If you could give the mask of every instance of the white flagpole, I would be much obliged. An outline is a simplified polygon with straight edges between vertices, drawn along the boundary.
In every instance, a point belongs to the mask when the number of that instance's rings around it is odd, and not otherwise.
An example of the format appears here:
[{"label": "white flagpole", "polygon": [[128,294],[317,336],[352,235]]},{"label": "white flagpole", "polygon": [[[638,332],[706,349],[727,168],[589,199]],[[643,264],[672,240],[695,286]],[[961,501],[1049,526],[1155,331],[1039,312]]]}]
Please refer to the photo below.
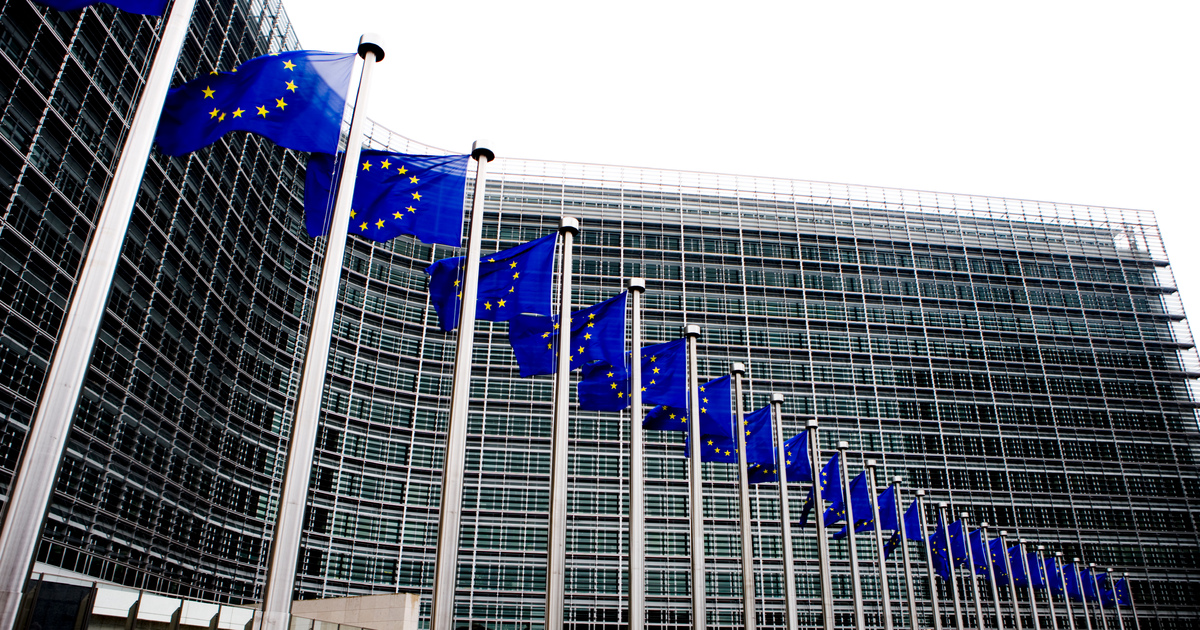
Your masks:
[{"label": "white flagpole", "polygon": [[740,521],[743,598],[743,627],[747,630],[756,630],[756,604],[750,505],[743,397],[742,380],[746,370],[744,363],[736,362],[731,367],[734,389],[733,393],[735,416],[735,432],[737,436],[739,473]]},{"label": "white flagpole", "polygon": [[1077,626],[1071,601],[1066,589],[1066,575],[1063,565],[1065,558],[1062,552],[1055,552],[1056,564],[1056,574],[1060,577],[1060,582],[1063,586],[1063,594],[1067,616],[1068,624],[1070,630],[1076,630]]},{"label": "white flagpole", "polygon": [[704,630],[706,623],[705,562],[703,503],[702,464],[700,441],[699,389],[697,367],[697,341],[700,334],[700,326],[693,324],[686,324],[685,330],[688,346],[689,412],[688,424],[690,451],[689,466],[690,514],[690,533],[692,576],[692,621],[694,630]]},{"label": "white flagpole", "polygon": [[289,627],[296,574],[297,555],[300,547],[325,380],[353,196],[365,122],[365,105],[369,95],[371,74],[375,63],[383,59],[384,53],[379,36],[368,34],[360,39],[358,51],[364,60],[336,199],[328,236],[291,431],[275,529],[264,587],[261,629],[266,630],[284,630]]},{"label": "white flagpole", "polygon": [[856,546],[855,519],[851,497],[851,491],[847,468],[846,453],[850,444],[846,441],[839,441],[837,445],[840,460],[839,465],[842,483],[843,500],[846,513],[848,550],[851,573],[851,582],[853,599],[855,626],[856,630],[865,630],[865,622],[861,576],[857,559]]},{"label": "white flagpole", "polygon": [[1116,587],[1115,569],[1110,567],[1107,572],[1108,578],[1112,586],[1114,605],[1114,614],[1116,618],[1118,626],[1118,630],[1125,630],[1124,623],[1120,611],[1120,604],[1117,600],[1115,585]]},{"label": "white flagpole", "polygon": [[[980,524],[981,538],[981,545],[987,570],[986,577],[989,583],[996,616],[997,628],[1003,628],[1002,604],[1000,600],[998,583],[993,568],[993,564],[990,558],[990,543],[988,535],[989,524],[985,521]],[[1017,630],[1021,630],[1020,615],[1016,605],[1016,590],[1009,590],[1013,600]],[[1002,542],[1003,555],[1005,559],[1005,564],[1011,578],[1011,567],[1008,567],[1007,556],[1007,548]]]},{"label": "white flagpole", "polygon": [[483,227],[487,164],[496,157],[486,140],[475,141],[472,152],[477,164],[466,256],[464,262],[463,296],[459,308],[459,322],[453,375],[449,421],[447,427],[447,442],[443,471],[443,478],[431,613],[431,630],[454,630],[453,620],[461,523],[464,474],[466,463],[466,446],[473,345]]},{"label": "white flagpole", "polygon": [[1140,630],[1140,622],[1138,618],[1135,601],[1132,594],[1132,589],[1130,585],[1129,573],[1125,572],[1123,576],[1126,582],[1126,588],[1128,592],[1131,604],[1131,610],[1133,621],[1134,619],[1135,630]]},{"label": "white flagpole", "polygon": [[1072,560],[1072,571],[1075,576],[1075,580],[1081,595],[1081,605],[1083,609],[1083,614],[1087,630],[1093,630],[1092,622],[1086,596],[1083,591],[1082,578],[1079,566],[1081,559],[1075,556]]},{"label": "white flagpole", "polygon": [[[812,486],[818,554],[818,566],[821,592],[822,614],[822,622],[824,630],[834,630],[835,620],[832,591],[829,543],[825,530],[824,515],[825,508],[822,494],[821,477],[822,464],[818,434],[818,420],[810,419],[807,423],[808,449],[812,474],[814,480]],[[839,466],[843,466],[844,462],[839,461]]]},{"label": "white flagpole", "polygon": [[[1031,574],[1026,547],[1027,543],[1025,539],[1018,539],[1019,555],[1026,568],[1028,593],[1031,612],[1032,623],[1034,630],[1042,630],[1041,622],[1039,617],[1035,593],[1034,581]],[[1022,630],[1021,620],[1016,592],[1010,583],[1010,588],[1013,598],[1013,608],[1016,619],[1016,630]],[[1039,580],[1043,573],[1042,567],[1038,566]],[[1011,582],[1013,578],[1011,568],[1009,572]],[[1002,541],[1005,532],[1001,532]]]},{"label": "white flagpole", "polygon": [[795,572],[794,554],[789,505],[789,494],[787,474],[786,449],[782,424],[782,413],[781,408],[784,397],[782,393],[772,393],[770,399],[777,465],[780,497],[780,512],[783,549],[783,564],[785,588],[785,614],[787,618],[785,627],[789,630],[796,630],[798,621],[797,600],[797,588]]},{"label": "white flagpole", "polygon": [[17,472],[10,488],[5,519],[0,536],[0,628],[11,628],[16,621],[26,580],[32,567],[45,516],[95,342],[106,307],[111,286],[166,97],[195,5],[195,0],[176,0],[163,26],[159,43],[90,243],[58,339]]},{"label": "white flagpole", "polygon": [[943,502],[938,504],[939,521],[946,526],[945,535],[948,569],[948,586],[952,595],[955,614],[955,628],[961,628],[965,627],[960,595],[957,586],[955,560],[952,545],[950,539],[950,524],[947,520],[947,504]]},{"label": "white flagpole", "polygon": [[963,524],[963,528],[964,544],[968,555],[967,575],[970,582],[971,590],[978,629],[984,628],[984,621],[981,598],[978,586],[978,581],[975,572],[975,565],[969,537],[970,532],[968,519],[970,515],[966,512],[960,512],[960,518]]},{"label": "white flagpole", "polygon": [[908,533],[905,528],[905,513],[902,502],[900,485],[902,481],[901,476],[893,476],[892,485],[894,489],[895,507],[900,529],[900,546],[902,553],[902,564],[905,580],[910,621],[912,630],[919,630],[918,612],[908,545]]},{"label": "white flagpole", "polygon": [[629,562],[629,630],[643,630],[645,619],[645,514],[644,499],[645,489],[643,432],[642,428],[641,353],[642,342],[641,301],[646,285],[644,278],[631,278],[628,282],[632,308],[631,323],[631,379],[630,394],[631,398],[630,451]]},{"label": "white flagpole", "polygon": [[894,622],[891,607],[890,589],[884,556],[884,543],[880,521],[878,505],[878,495],[875,477],[876,460],[870,459],[866,460],[868,488],[871,498],[873,526],[881,587],[880,594],[885,630],[894,630]]},{"label": "white flagpole", "polygon": [[1044,576],[1046,587],[1047,597],[1051,627],[1052,630],[1059,630],[1053,599],[1053,593],[1051,588],[1048,574],[1045,570],[1044,555],[1045,546],[1037,544],[1036,553],[1040,573]]},{"label": "white flagpole", "polygon": [[572,259],[573,237],[579,233],[579,222],[577,218],[564,216],[560,220],[559,231],[562,243],[560,280],[559,331],[557,366],[555,377],[554,412],[552,427],[549,523],[548,528],[547,578],[545,628],[563,628],[565,618],[565,572],[569,431],[569,414],[572,348],[571,343],[572,285]]},{"label": "white flagpole", "polygon": [[1109,630],[1107,618],[1104,612],[1102,599],[1100,596],[1099,583],[1096,574],[1096,563],[1089,563],[1089,572],[1090,578],[1093,583],[1093,588],[1097,598],[1095,607],[1097,612],[1097,615],[1100,619],[1103,630]]},{"label": "white flagpole", "polygon": [[930,602],[935,630],[942,630],[942,620],[940,614],[939,597],[935,570],[933,564],[928,523],[924,505],[925,490],[921,489],[916,492],[916,499],[918,503],[918,509],[922,539],[922,544],[925,554],[929,583]]}]

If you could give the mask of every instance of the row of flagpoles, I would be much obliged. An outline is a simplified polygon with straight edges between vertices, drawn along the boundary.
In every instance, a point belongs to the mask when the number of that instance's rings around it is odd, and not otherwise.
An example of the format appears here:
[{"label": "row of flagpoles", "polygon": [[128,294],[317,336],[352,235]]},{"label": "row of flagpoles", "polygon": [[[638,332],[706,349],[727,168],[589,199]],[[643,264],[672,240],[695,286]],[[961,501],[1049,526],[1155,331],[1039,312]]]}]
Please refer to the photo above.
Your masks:
[{"label": "row of flagpoles", "polygon": [[[851,483],[846,464],[846,441],[822,468],[815,419],[800,435],[784,440],[781,394],[772,394],[769,407],[747,414],[742,408],[745,366],[735,363],[730,375],[700,385],[697,371],[698,326],[686,325],[683,339],[642,347],[640,313],[644,281],[631,279],[632,348],[626,353],[626,294],[576,312],[571,305],[572,248],[579,221],[564,216],[556,240],[553,235],[481,258],[483,205],[487,166],[496,157],[484,141],[475,143],[476,173],[465,256],[435,262],[429,269],[431,298],[445,330],[458,330],[433,592],[432,629],[453,629],[473,340],[476,319],[510,322],[509,335],[523,375],[555,374],[545,626],[563,627],[570,371],[584,369],[579,386],[579,407],[607,411],[630,409],[630,629],[640,630],[645,620],[643,426],[688,432],[693,626],[702,629],[706,620],[701,461],[722,461],[739,466],[745,626],[753,629],[757,618],[750,529],[749,484],[776,481],[780,489],[787,628],[796,629],[798,601],[787,483],[813,482],[800,519],[815,514],[823,627],[833,629],[834,605],[826,527],[845,520],[849,549],[854,550],[861,523],[871,522],[879,569],[884,626],[894,628],[886,566],[887,545],[901,546],[909,613],[914,629],[918,618],[907,540],[925,540],[934,623],[943,627],[933,578],[938,549],[946,549],[945,579],[954,602],[954,624],[965,624],[954,575],[960,559],[940,512],[938,531],[929,536],[920,491],[915,502],[920,535],[901,525],[898,477],[881,496],[875,488],[874,462]],[[261,628],[287,629],[346,239],[351,232],[378,241],[409,233],[427,242],[460,246],[466,155],[445,158],[362,151],[363,116],[373,64],[385,56],[377,37],[364,35],[357,51],[363,60],[344,157],[337,152],[353,56],[302,50],[252,59],[231,73],[214,70],[167,93],[195,0],[174,1],[82,269],[13,486],[0,541],[0,626],[11,627],[14,621],[135,200],[154,139],[169,156],[195,151],[235,129],[257,133],[286,148],[315,152],[308,169],[305,203],[310,234],[328,236],[296,405],[264,593]],[[865,627],[862,581],[856,553],[849,553],[855,628]],[[551,316],[552,263],[556,242],[560,252],[557,320]],[[1012,569],[1003,553],[1015,625],[1021,627]],[[998,623],[1002,623],[993,563],[985,563]],[[977,579],[969,578],[977,626],[984,627]],[[1113,585],[1113,602],[1133,604],[1120,580]],[[900,540],[885,542],[882,531],[890,526]],[[1075,628],[1069,596],[1066,615]],[[1058,628],[1051,596],[1051,622]],[[942,548],[930,544],[941,533]]]}]

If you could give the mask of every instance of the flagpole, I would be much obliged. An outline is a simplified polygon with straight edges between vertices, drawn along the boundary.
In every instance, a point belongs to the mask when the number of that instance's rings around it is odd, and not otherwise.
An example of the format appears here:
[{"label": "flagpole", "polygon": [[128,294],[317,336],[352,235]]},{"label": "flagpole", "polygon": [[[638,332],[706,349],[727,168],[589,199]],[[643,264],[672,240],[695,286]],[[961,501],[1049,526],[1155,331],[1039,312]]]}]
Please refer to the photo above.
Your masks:
[{"label": "flagpole", "polygon": [[1102,630],[1109,630],[1109,628],[1106,615],[1104,613],[1103,601],[1100,595],[1099,584],[1098,580],[1095,574],[1096,570],[1096,563],[1089,563],[1089,572],[1090,578],[1093,583],[1093,588],[1096,595],[1096,606],[1097,614],[1101,622]]},{"label": "flagpole", "polygon": [[743,594],[743,627],[747,630],[756,630],[756,613],[755,578],[754,574],[750,503],[744,417],[742,380],[746,370],[742,362],[734,362],[731,369],[734,386],[735,432],[737,436],[739,473],[740,521]]},{"label": "flagpole", "polygon": [[[1041,622],[1039,617],[1035,593],[1035,588],[1033,579],[1029,570],[1028,554],[1026,545],[1028,541],[1024,539],[1019,539],[1018,542],[1020,557],[1025,564],[1027,576],[1027,584],[1032,623],[1034,630],[1042,630]],[[1014,613],[1017,617],[1017,630],[1022,630],[1018,605],[1018,601],[1016,597],[1016,591],[1013,589],[1013,597]],[[1042,567],[1038,566],[1039,580],[1042,576]],[[1010,580],[1012,579],[1010,570]]]},{"label": "flagpole", "polygon": [[797,588],[795,572],[794,554],[789,507],[789,493],[787,471],[786,449],[783,436],[781,407],[784,397],[782,393],[772,393],[770,398],[773,430],[775,436],[776,456],[780,497],[780,513],[783,548],[783,564],[785,588],[785,612],[787,621],[785,627],[789,630],[796,630],[798,621],[797,600]]},{"label": "flagpole", "polygon": [[1129,573],[1125,572],[1123,576],[1126,582],[1126,589],[1129,595],[1131,611],[1134,622],[1135,630],[1140,630],[1140,622],[1138,618],[1136,607],[1136,603],[1133,597],[1133,590],[1130,585],[1129,577]]},{"label": "flagpole", "polygon": [[366,34],[360,38],[358,52],[364,59],[355,102],[341,175],[323,260],[322,268],[288,446],[287,461],[280,493],[279,507],[263,592],[261,630],[284,630],[290,626],[291,607],[296,578],[296,566],[302,535],[330,348],[354,189],[366,117],[365,112],[373,66],[385,56],[378,35]]},{"label": "flagpole", "polygon": [[892,485],[894,489],[895,507],[901,529],[900,538],[902,554],[902,565],[904,573],[910,620],[911,630],[919,630],[918,613],[908,546],[908,533],[905,527],[904,512],[900,486],[903,479],[899,476],[893,476]]},{"label": "flagpole", "polygon": [[[818,566],[821,592],[822,622],[824,630],[834,630],[835,618],[832,591],[829,542],[825,532],[824,513],[825,509],[820,478],[821,462],[820,443],[818,437],[818,420],[811,419],[807,422],[808,450],[813,480],[812,490],[818,553]],[[839,462],[840,467],[844,462]]]},{"label": "flagpole", "polygon": [[[1112,578],[1115,574],[1115,569],[1110,567],[1107,572],[1109,579],[1113,586],[1114,614],[1116,618],[1118,626],[1118,630],[1125,630],[1124,623],[1120,611],[1120,604],[1117,599],[1116,586],[1116,580]],[[1100,603],[1103,603],[1102,598]]]},{"label": "flagpole", "polygon": [[563,216],[560,220],[559,232],[562,244],[559,298],[559,332],[557,366],[555,378],[554,409],[551,442],[550,504],[549,510],[545,628],[563,628],[565,618],[565,570],[569,433],[569,413],[572,350],[571,345],[572,281],[572,263],[573,237],[579,233],[579,220],[573,217]]},{"label": "flagpole", "polygon": [[629,549],[629,630],[642,630],[645,620],[645,514],[644,499],[645,491],[643,434],[642,423],[641,360],[641,298],[646,288],[645,278],[630,278],[628,284],[632,304],[631,329],[631,358],[630,465]]},{"label": "flagpole", "polygon": [[[1017,630],[1022,630],[1022,623],[1015,582],[1014,571],[1007,550],[1006,531],[1000,530],[999,535],[1000,545],[1003,551],[1004,560],[1012,602],[1012,607],[1014,618],[1014,625]],[[1033,598],[1032,580],[1029,578],[1027,570],[1027,579],[1031,601],[1034,625],[1037,630],[1041,630],[1039,621],[1037,619],[1036,604]],[[997,608],[999,611],[999,601],[997,601]],[[1024,550],[1021,548],[1022,555]]]},{"label": "flagpole", "polygon": [[1036,554],[1039,567],[1039,572],[1044,576],[1045,580],[1047,594],[1048,606],[1050,614],[1051,630],[1059,630],[1053,599],[1053,593],[1050,586],[1049,577],[1045,571],[1044,554],[1045,547],[1042,545],[1037,545],[1036,550]]},{"label": "flagpole", "polygon": [[1072,570],[1075,575],[1075,580],[1081,595],[1081,603],[1083,610],[1083,614],[1087,630],[1093,630],[1093,627],[1086,595],[1083,590],[1082,579],[1081,573],[1078,565],[1081,559],[1077,557],[1073,557],[1072,562]]},{"label": "flagpole", "polygon": [[916,497],[922,537],[922,544],[925,554],[929,580],[930,603],[933,616],[935,630],[943,630],[942,620],[940,614],[939,597],[935,572],[933,564],[929,530],[924,506],[925,490],[919,489],[916,493]]},{"label": "flagpole", "polygon": [[947,522],[947,504],[942,502],[937,505],[940,522],[945,525],[946,529],[946,540],[945,540],[947,555],[949,583],[950,590],[953,597],[953,601],[955,614],[955,627],[960,629],[964,627],[964,618],[959,593],[956,582],[956,574],[955,561],[949,533],[950,526]]},{"label": "flagpole", "polygon": [[[986,577],[989,584],[995,612],[998,629],[1003,628],[1002,606],[999,595],[999,589],[994,571],[994,566],[988,557],[990,550],[990,546],[988,534],[988,523],[984,521],[980,523],[981,541],[981,548],[985,555],[984,561],[986,565]],[[1013,600],[1017,630],[1021,630],[1020,615],[1016,605],[1016,590],[1010,590]],[[1007,547],[1002,543],[1002,553],[1005,558],[1005,565],[1009,564],[1007,560]],[[1011,580],[1011,567],[1009,567],[1009,574]]]},{"label": "flagpole", "polygon": [[880,593],[885,630],[894,630],[894,623],[892,615],[889,584],[884,555],[884,546],[877,499],[878,494],[875,476],[876,460],[870,459],[866,460],[868,488],[871,496],[873,526],[879,573],[881,582]]},{"label": "flagpole", "polygon": [[837,445],[840,461],[839,466],[842,483],[843,501],[846,512],[848,550],[851,572],[851,582],[854,608],[855,630],[865,630],[865,618],[860,570],[857,559],[856,546],[855,521],[848,475],[846,453],[850,444],[846,441],[839,441]]},{"label": "flagpole", "polygon": [[[685,327],[685,335],[688,341],[689,417],[688,426],[690,450],[689,467],[690,513],[690,533],[692,576],[692,621],[694,630],[704,630],[706,623],[705,612],[706,606],[705,577],[705,552],[703,534],[703,502],[702,461],[700,450],[699,388],[697,366],[697,341],[700,334],[700,326],[688,323]],[[562,626],[547,626],[547,630]]]},{"label": "flagpole", "polygon": [[464,262],[463,295],[459,310],[459,320],[446,443],[432,601],[430,630],[453,630],[454,605],[461,523],[469,401],[476,308],[483,227],[487,164],[496,157],[486,140],[474,142],[472,154],[477,164],[466,256]]},{"label": "flagpole", "polygon": [[163,26],[159,42],[93,234],[54,351],[33,421],[30,425],[20,465],[9,489],[5,521],[0,536],[0,628],[11,628],[17,619],[24,588],[41,535],[41,530],[99,328],[108,303],[108,296],[167,94],[195,5],[195,0],[176,0]]},{"label": "flagpole", "polygon": [[968,564],[967,569],[968,578],[970,581],[971,591],[978,629],[984,628],[984,621],[980,591],[979,592],[977,577],[975,573],[975,564],[969,538],[969,514],[966,512],[960,512],[960,518],[963,524],[963,528],[964,542],[967,553]]},{"label": "flagpole", "polygon": [[1068,622],[1070,630],[1076,630],[1077,626],[1074,615],[1073,607],[1068,593],[1066,587],[1066,575],[1063,569],[1063,562],[1065,558],[1062,552],[1055,552],[1056,564],[1056,573],[1060,578],[1060,582],[1063,586],[1063,594]]}]

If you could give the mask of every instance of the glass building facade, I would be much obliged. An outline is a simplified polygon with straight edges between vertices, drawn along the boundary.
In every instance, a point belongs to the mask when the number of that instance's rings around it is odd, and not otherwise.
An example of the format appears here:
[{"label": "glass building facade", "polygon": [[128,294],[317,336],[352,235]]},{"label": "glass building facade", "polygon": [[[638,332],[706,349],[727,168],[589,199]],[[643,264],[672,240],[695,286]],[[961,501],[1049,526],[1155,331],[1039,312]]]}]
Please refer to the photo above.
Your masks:
[{"label": "glass building facade", "polygon": [[[1190,628],[1200,623],[1200,542],[1193,514],[1200,511],[1200,440],[1191,381],[1200,367],[1155,220],[1149,212],[774,179],[510,159],[500,156],[487,181],[483,251],[502,249],[553,232],[563,214],[579,217],[574,303],[582,307],[616,294],[630,276],[647,278],[645,342],[677,338],[684,322],[700,324],[700,379],[725,374],[734,360],[748,364],[747,408],[764,406],[771,392],[783,392],[785,434],[818,418],[824,448],[849,440],[851,474],[876,458],[882,484],[894,475],[971,515],[1070,556],[1130,571],[1144,628]],[[181,159],[152,155],[48,517],[38,560],[121,584],[237,604],[259,598],[322,245],[303,234],[304,157],[243,133]],[[425,266],[462,251],[401,238],[382,245],[352,238],[347,252],[297,587],[300,598],[420,591],[428,615],[454,337],[439,330],[426,293]],[[102,6],[64,14],[24,0],[0,0],[0,202],[0,278],[9,298],[0,305],[0,490],[7,492],[83,252],[156,38],[158,22]],[[552,377],[519,378],[504,325],[481,322],[476,332],[457,617],[486,628],[541,629],[544,596]],[[621,628],[627,582],[628,415],[572,410],[567,568],[567,617],[573,629]],[[691,578],[686,469],[680,433],[647,433],[647,615],[651,628],[689,628]],[[176,81],[298,44],[280,4],[200,0]],[[706,463],[704,518],[709,623],[715,627],[741,627],[739,542],[735,467]],[[755,565],[763,627],[784,627],[778,491],[764,486],[753,491]],[[815,537],[795,529],[802,619],[813,626],[818,611]],[[850,626],[848,549],[833,543],[838,626]],[[375,125],[368,134],[373,147],[418,153],[443,153]],[[868,612],[879,606],[869,544],[861,541]],[[795,485],[793,511],[807,489]]]}]

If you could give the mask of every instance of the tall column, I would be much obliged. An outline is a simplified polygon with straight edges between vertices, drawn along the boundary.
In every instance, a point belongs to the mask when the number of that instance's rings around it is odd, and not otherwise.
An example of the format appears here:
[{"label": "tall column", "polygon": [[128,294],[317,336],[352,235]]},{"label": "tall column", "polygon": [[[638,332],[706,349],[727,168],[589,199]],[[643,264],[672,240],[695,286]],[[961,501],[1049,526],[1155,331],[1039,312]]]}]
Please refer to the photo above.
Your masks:
[{"label": "tall column", "polygon": [[[807,422],[808,448],[810,464],[814,479],[812,488],[818,555],[818,564],[821,594],[822,616],[822,627],[826,630],[834,630],[835,620],[831,581],[831,573],[829,541],[825,531],[824,513],[825,509],[820,478],[822,467],[820,444],[818,437],[818,420],[812,419]],[[845,463],[839,462],[839,467]]]},{"label": "tall column", "polygon": [[837,447],[839,454],[839,467],[842,483],[843,500],[846,512],[848,550],[850,563],[855,625],[856,630],[865,630],[865,620],[861,576],[857,559],[856,546],[855,517],[852,503],[846,454],[850,444],[846,441],[839,441]]},{"label": "tall column", "polygon": [[692,573],[692,618],[694,630],[704,630],[706,623],[705,613],[706,607],[706,588],[703,501],[702,465],[700,444],[699,391],[697,367],[697,341],[700,334],[700,326],[688,323],[685,327],[688,349],[689,407],[688,429],[691,448],[689,461],[690,521]]},{"label": "tall column", "polygon": [[17,471],[11,483],[0,542],[0,628],[12,628],[17,618],[25,584],[30,573],[46,513],[96,339],[108,301],[108,297],[165,100],[188,29],[196,0],[176,0],[162,28],[159,44],[120,153],[120,157],[79,272],[77,283],[60,332]]},{"label": "tall column", "polygon": [[372,71],[376,62],[382,60],[384,53],[380,38],[375,35],[362,35],[357,52],[364,58],[337,196],[331,220],[296,403],[269,562],[264,587],[261,629],[266,630],[284,630],[289,626],[298,559],[319,425],[319,419],[335,317],[337,295],[342,270],[353,195],[366,117],[364,106],[368,99]]},{"label": "tall column", "polygon": [[[939,596],[936,578],[936,572],[933,564],[929,530],[924,502],[926,492],[922,489],[916,492],[922,539],[922,544],[925,554],[929,584],[930,602],[935,630],[943,630],[943,625],[940,613]],[[942,508],[939,504],[939,514]],[[945,517],[941,517],[942,523]],[[958,626],[957,620],[954,626]]]},{"label": "tall column", "polygon": [[466,441],[479,270],[481,251],[487,164],[496,157],[486,141],[476,141],[471,154],[478,161],[464,267],[463,295],[460,310],[445,454],[431,614],[431,630],[454,630],[453,621],[461,522],[464,473],[466,462]]},{"label": "tall column", "polygon": [[964,543],[967,551],[968,560],[967,573],[971,589],[977,624],[977,628],[984,629],[984,622],[981,598],[978,586],[978,582],[975,572],[974,560],[969,538],[969,514],[961,511],[960,516],[963,526]]},{"label": "tall column", "polygon": [[942,502],[937,505],[940,522],[946,525],[946,538],[945,543],[947,548],[948,576],[948,586],[952,595],[954,610],[955,627],[960,629],[966,626],[963,614],[960,595],[956,583],[956,572],[954,555],[952,546],[949,539],[949,529],[950,525],[947,521],[947,503]]},{"label": "tall column", "polygon": [[631,376],[630,439],[630,467],[629,548],[629,630],[642,630],[645,623],[645,505],[644,447],[642,424],[641,359],[642,332],[641,311],[641,301],[646,285],[644,278],[630,278],[628,284],[631,300],[631,353],[630,372]]},{"label": "tall column", "polygon": [[891,607],[890,589],[884,555],[884,542],[880,525],[878,502],[878,494],[875,477],[876,460],[869,458],[866,462],[867,472],[866,476],[871,497],[872,520],[874,524],[873,531],[879,570],[881,605],[885,630],[894,630],[894,624]]},{"label": "tall column", "polygon": [[550,502],[549,509],[546,606],[545,619],[546,628],[562,628],[565,617],[565,568],[569,439],[569,415],[571,368],[572,261],[573,237],[579,233],[579,222],[577,218],[564,216],[560,220],[559,234],[562,245],[559,299],[559,334],[551,444]]},{"label": "tall column", "polygon": [[735,432],[737,439],[739,475],[739,524],[740,528],[743,594],[743,627],[749,630],[754,630],[756,626],[755,583],[754,564],[751,525],[751,517],[743,399],[743,386],[742,381],[746,371],[744,363],[736,362],[731,365],[731,373],[733,381],[733,407],[735,411]]},{"label": "tall column", "polygon": [[900,540],[901,540],[902,561],[910,620],[911,630],[919,630],[918,611],[909,551],[909,533],[906,529],[905,520],[905,512],[903,505],[900,486],[903,479],[899,476],[894,476],[892,480],[896,505],[895,507],[901,530]]},{"label": "tall column", "polygon": [[797,589],[789,505],[786,451],[782,422],[782,413],[781,408],[784,397],[781,393],[771,393],[772,424],[773,428],[779,479],[781,529],[783,544],[783,566],[785,582],[785,613],[787,617],[786,628],[790,630],[796,630],[798,621],[797,600]]}]

